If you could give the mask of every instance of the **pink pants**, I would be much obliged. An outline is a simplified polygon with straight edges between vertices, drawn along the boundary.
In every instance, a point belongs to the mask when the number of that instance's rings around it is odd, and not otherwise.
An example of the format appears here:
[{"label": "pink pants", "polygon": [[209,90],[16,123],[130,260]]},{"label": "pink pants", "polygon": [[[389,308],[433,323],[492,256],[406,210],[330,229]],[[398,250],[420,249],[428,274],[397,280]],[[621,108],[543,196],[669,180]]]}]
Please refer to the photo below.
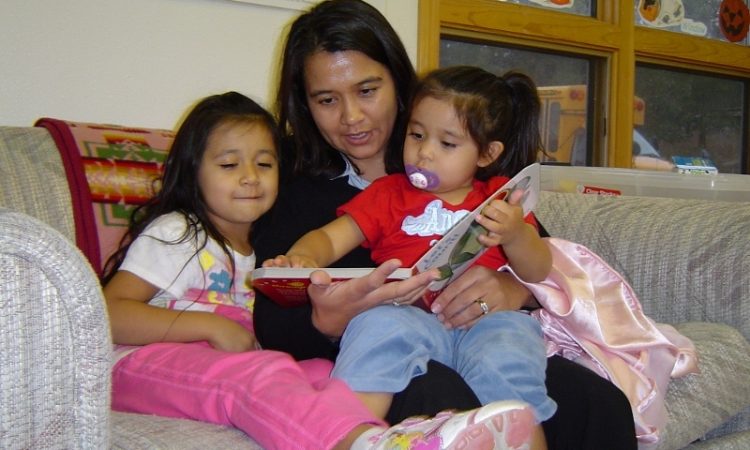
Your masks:
[{"label": "pink pants", "polygon": [[268,449],[331,448],[356,426],[362,424],[386,425],[370,413],[343,382],[328,378],[332,364],[326,360],[295,361],[285,353],[264,350],[239,353],[217,351],[205,343],[155,343],[143,347],[124,357],[113,367],[113,393],[112,408],[119,411],[143,413],[169,417],[184,418],[237,427]]}]

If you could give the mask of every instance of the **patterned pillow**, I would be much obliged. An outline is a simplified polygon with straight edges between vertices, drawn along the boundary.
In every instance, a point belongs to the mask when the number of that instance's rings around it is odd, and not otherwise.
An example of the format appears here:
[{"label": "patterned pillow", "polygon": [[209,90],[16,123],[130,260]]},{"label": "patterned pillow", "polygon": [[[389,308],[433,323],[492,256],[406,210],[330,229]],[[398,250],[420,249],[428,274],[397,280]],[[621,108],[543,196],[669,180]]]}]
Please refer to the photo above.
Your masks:
[{"label": "patterned pillow", "polygon": [[121,126],[74,122],[42,117],[34,125],[46,128],[52,136],[62,157],[72,197],[76,232],[76,244],[89,260],[96,272],[100,274],[106,260],[116,249],[127,227],[130,215],[135,206],[143,203],[155,193],[164,162],[175,135],[169,130],[125,127]]}]

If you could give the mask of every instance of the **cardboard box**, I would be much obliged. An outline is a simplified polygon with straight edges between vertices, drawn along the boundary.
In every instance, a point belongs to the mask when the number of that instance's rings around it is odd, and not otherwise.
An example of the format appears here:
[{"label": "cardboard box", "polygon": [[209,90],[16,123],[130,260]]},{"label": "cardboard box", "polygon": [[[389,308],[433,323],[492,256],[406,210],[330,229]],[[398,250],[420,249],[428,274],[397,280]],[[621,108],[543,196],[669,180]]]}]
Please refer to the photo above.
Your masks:
[{"label": "cardboard box", "polygon": [[591,167],[543,165],[541,169],[541,190],[599,195],[617,195],[703,199],[729,201],[750,201],[750,175],[732,174],[705,174],[666,172],[626,169]]}]

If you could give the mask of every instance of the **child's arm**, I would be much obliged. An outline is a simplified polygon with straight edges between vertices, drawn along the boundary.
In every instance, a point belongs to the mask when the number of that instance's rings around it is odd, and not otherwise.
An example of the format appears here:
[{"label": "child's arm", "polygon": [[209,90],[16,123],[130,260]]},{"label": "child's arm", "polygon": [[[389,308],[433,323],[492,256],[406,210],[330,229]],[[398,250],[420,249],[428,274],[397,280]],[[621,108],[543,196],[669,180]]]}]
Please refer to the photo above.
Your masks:
[{"label": "child's arm", "polygon": [[290,267],[326,267],[339,259],[361,244],[365,239],[363,234],[354,219],[349,214],[345,214],[320,228],[311,231],[303,236],[287,251],[286,255],[280,255],[275,258],[264,261],[263,266]]},{"label": "child's arm", "polygon": [[510,202],[496,200],[490,203],[477,218],[477,222],[486,228],[490,233],[479,237],[481,243],[487,247],[501,245],[511,267],[520,278],[527,282],[540,282],[548,276],[552,263],[551,252],[534,227],[523,220],[523,209],[512,198]]},{"label": "child's arm", "polygon": [[158,288],[130,272],[122,270],[117,272],[104,289],[111,326],[114,344],[143,345],[158,342],[184,342],[207,341],[216,349],[235,352],[253,350],[255,346],[255,337],[242,326],[228,319],[211,312],[193,311],[178,311],[149,305],[147,302],[159,292]]}]

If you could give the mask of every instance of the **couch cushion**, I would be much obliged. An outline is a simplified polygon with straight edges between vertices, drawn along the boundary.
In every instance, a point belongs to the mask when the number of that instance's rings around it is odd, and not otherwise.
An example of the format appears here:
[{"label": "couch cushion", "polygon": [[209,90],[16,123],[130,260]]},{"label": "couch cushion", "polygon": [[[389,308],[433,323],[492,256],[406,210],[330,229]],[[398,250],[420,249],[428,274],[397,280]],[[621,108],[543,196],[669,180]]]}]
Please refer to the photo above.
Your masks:
[{"label": "couch cushion", "polygon": [[[702,322],[675,324],[676,329],[694,342],[699,356],[700,373],[672,380],[667,392],[666,405],[669,415],[669,421],[661,437],[657,448],[661,450],[680,449],[701,438],[710,431],[736,415],[750,404],[750,344],[736,329],[724,324],[714,324]],[[750,430],[750,423],[744,423],[741,428]]]},{"label": "couch cushion", "polygon": [[642,197],[605,197],[591,195],[541,192],[537,215],[551,235],[582,244],[598,254],[625,278],[636,292],[646,314],[658,322],[673,323],[701,321],[726,323],[735,327],[750,341],[750,240],[748,234],[750,219],[750,202],[730,202]]},{"label": "couch cushion", "polygon": [[150,129],[65,121],[43,117],[34,125],[47,129],[52,136],[61,155],[71,193],[76,232],[76,243],[99,274],[110,254],[116,249],[125,230],[133,208],[153,196],[162,166],[174,136],[170,130]]},{"label": "couch cushion", "polygon": [[687,450],[745,450],[750,449],[750,431],[746,431],[744,432],[736,433],[705,441],[699,441],[685,448]]},{"label": "couch cushion", "polygon": [[111,417],[112,427],[112,449],[135,450],[200,450],[221,449],[244,450],[263,450],[259,445],[240,430],[196,421],[120,412],[113,412]]}]

